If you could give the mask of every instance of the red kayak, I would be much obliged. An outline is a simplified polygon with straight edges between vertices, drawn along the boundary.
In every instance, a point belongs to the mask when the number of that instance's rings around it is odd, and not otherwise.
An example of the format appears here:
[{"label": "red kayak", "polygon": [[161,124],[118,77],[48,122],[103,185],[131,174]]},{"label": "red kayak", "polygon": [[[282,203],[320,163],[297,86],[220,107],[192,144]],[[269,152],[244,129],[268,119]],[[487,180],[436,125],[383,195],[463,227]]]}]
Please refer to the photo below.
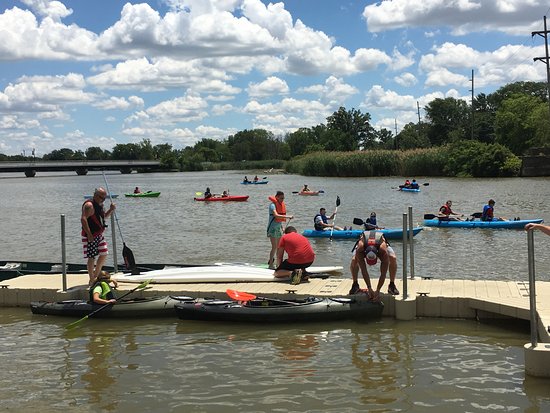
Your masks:
[{"label": "red kayak", "polygon": [[239,202],[243,202],[248,200],[249,196],[247,195],[230,195],[225,197],[221,196],[213,196],[209,198],[199,198],[195,197],[194,200],[197,201],[204,201],[208,202],[219,201],[227,202],[228,201]]},{"label": "red kayak", "polygon": [[316,196],[320,194],[322,192],[318,191],[313,191],[303,192],[301,191],[297,194],[304,196]]}]

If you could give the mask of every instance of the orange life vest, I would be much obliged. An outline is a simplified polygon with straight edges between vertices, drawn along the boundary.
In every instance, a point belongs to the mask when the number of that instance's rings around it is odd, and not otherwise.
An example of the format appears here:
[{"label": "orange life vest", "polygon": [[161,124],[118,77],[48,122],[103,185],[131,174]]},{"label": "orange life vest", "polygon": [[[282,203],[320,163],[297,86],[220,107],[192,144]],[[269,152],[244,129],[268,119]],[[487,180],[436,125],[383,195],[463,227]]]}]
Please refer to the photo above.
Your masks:
[{"label": "orange life vest", "polygon": [[[275,204],[275,206],[276,210],[279,215],[286,215],[286,206],[284,202],[279,202],[274,196],[270,196],[267,198]],[[284,222],[287,220],[284,218],[275,217],[275,221],[278,222]]]}]

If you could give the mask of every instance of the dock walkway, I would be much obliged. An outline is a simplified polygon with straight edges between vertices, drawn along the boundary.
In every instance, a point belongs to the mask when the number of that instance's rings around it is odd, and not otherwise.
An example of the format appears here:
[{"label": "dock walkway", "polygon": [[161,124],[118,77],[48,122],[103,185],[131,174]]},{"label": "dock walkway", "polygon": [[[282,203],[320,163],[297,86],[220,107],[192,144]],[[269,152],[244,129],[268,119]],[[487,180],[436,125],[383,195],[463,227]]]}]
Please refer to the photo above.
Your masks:
[{"label": "dock walkway", "polygon": [[[408,300],[415,300],[417,317],[463,318],[467,319],[509,317],[524,320],[530,320],[529,304],[529,286],[527,281],[449,280],[416,278],[408,281]],[[150,284],[147,290],[135,293],[142,296],[182,295],[196,297],[227,298],[225,291],[229,288],[269,297],[285,298],[314,296],[346,296],[351,287],[351,279],[336,277],[331,277],[324,279],[316,278],[296,286],[281,282],[228,283],[175,284]],[[57,301],[71,299],[88,299],[87,275],[67,274],[67,291],[61,291],[62,283],[62,275],[49,275],[36,274],[23,276],[0,282],[0,307],[26,307],[33,301]],[[543,343],[550,343],[550,282],[537,281],[536,286],[539,340]],[[383,316],[391,317],[396,315],[396,301],[404,297],[384,294],[381,298],[385,305]],[[134,288],[138,284],[119,283],[119,291],[123,292]],[[403,292],[402,280],[396,280],[397,287]],[[362,279],[359,284],[364,287]]]}]

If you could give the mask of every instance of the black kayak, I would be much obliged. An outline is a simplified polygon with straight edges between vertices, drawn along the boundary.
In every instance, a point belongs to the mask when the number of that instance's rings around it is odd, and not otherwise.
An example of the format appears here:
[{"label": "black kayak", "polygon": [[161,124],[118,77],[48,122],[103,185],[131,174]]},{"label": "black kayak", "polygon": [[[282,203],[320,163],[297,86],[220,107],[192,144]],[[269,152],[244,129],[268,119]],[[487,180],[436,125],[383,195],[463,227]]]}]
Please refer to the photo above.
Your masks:
[{"label": "black kayak", "polygon": [[[175,316],[174,305],[182,301],[193,300],[189,297],[162,296],[164,297],[140,298],[136,298],[128,300],[122,300],[98,312],[91,317],[95,318],[127,318],[148,317]],[[91,304],[84,300],[68,300],[56,302],[48,302],[40,301],[30,303],[32,313],[37,314],[61,316],[74,317],[83,317],[100,308],[103,305],[95,304]]]},{"label": "black kayak", "polygon": [[346,320],[353,319],[365,321],[380,318],[384,307],[382,302],[369,301],[367,297],[358,296],[353,298],[339,297],[332,298],[310,297],[300,300],[283,300],[264,298],[259,298],[244,302],[228,300],[195,300],[178,302],[175,306],[176,313],[180,319],[193,320],[209,320],[243,322],[254,322],[261,323],[268,322],[275,323]]}]

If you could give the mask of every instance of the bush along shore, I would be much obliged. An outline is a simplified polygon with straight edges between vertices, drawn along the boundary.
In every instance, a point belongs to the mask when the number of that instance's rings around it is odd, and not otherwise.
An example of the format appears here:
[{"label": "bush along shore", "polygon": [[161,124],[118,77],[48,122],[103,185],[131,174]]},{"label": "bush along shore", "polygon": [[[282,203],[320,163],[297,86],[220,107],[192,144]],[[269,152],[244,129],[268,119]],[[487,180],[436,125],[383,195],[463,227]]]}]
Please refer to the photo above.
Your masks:
[{"label": "bush along shore", "polygon": [[461,177],[508,177],[519,176],[521,165],[521,160],[505,147],[499,144],[487,144],[476,141],[458,141],[444,146],[422,149],[417,149],[405,151],[385,150],[371,150],[348,152],[316,152],[297,157],[287,162],[285,168],[287,172],[308,176],[328,176],[351,177],[378,176],[438,176]]}]

